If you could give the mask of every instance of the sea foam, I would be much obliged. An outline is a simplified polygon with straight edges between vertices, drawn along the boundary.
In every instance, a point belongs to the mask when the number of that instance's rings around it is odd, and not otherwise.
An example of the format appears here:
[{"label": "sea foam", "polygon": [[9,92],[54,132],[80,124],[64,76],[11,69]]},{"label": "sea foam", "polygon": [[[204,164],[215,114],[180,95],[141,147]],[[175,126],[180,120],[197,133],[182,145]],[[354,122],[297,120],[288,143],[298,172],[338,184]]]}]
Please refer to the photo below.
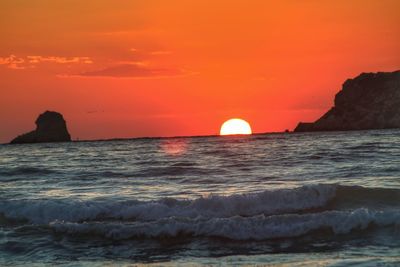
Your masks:
[{"label": "sea foam", "polygon": [[227,238],[237,240],[261,240],[279,238],[289,238],[301,236],[313,231],[324,229],[329,229],[335,234],[345,234],[355,229],[361,230],[366,228],[371,225],[383,226],[396,225],[400,225],[400,211],[372,211],[368,209],[361,208],[353,211],[326,211],[321,213],[305,214],[289,214],[268,216],[260,215],[249,217],[236,216],[228,218],[213,218],[209,219],[199,218],[194,219],[184,218],[171,218],[161,219],[154,222],[116,223],[97,222],[87,223],[54,222],[49,225],[55,232],[71,234],[77,235],[86,234],[98,235],[103,237],[117,240],[122,239],[139,238],[154,238],[175,237],[180,235],[198,237],[214,237]]},{"label": "sea foam", "polygon": [[194,218],[198,217],[209,218],[225,218],[235,216],[252,216],[260,214],[267,215],[290,213],[324,206],[334,198],[337,187],[336,185],[321,185],[304,186],[292,189],[286,189],[268,190],[260,193],[240,194],[225,196],[212,195],[208,197],[200,198],[193,200],[180,200],[169,198],[146,202],[134,200],[124,201],[108,201],[92,200],[82,201],[61,199],[43,200],[27,200],[1,201],[0,212],[7,218],[21,220],[27,220],[32,223],[41,224],[46,224],[56,220],[70,222],[78,222],[96,220],[110,220],[149,221],[172,217]]}]

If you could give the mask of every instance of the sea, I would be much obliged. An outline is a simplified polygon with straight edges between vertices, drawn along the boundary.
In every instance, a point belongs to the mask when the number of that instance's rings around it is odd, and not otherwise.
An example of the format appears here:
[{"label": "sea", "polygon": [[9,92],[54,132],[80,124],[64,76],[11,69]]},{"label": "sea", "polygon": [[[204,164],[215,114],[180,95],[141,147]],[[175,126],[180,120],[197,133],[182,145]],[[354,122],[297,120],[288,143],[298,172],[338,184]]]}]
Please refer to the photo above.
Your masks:
[{"label": "sea", "polygon": [[259,134],[241,136],[220,136],[161,138],[12,145],[0,145],[0,266],[286,266],[400,266],[400,130],[372,130],[370,131]]}]

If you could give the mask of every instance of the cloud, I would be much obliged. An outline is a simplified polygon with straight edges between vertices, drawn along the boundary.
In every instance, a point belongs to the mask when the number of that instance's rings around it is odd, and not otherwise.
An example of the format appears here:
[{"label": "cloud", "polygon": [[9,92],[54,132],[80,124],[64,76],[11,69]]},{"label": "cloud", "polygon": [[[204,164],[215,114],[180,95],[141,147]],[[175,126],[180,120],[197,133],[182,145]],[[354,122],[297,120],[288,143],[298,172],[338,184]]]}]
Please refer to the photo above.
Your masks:
[{"label": "cloud", "polygon": [[150,68],[145,65],[137,64],[118,64],[120,65],[113,66],[98,70],[93,71],[89,71],[81,73],[74,76],[93,77],[103,77],[126,78],[161,78],[181,76],[187,73],[182,70],[177,69],[157,68]]},{"label": "cloud", "polygon": [[9,68],[14,69],[24,69],[25,67],[20,65],[25,62],[25,59],[18,57],[12,54],[10,56],[6,57],[0,57],[0,65],[5,65]]},{"label": "cloud", "polygon": [[116,64],[117,65],[135,65],[139,67],[145,67],[150,65],[150,62],[148,61],[119,61],[115,62]]},{"label": "cloud", "polygon": [[[84,65],[86,66],[90,64],[96,65],[94,60],[90,57],[75,56],[71,57],[55,56],[51,56],[31,55],[20,57],[13,55],[5,57],[0,57],[0,65],[3,65],[11,69],[19,69],[34,68],[43,64],[49,64],[66,65],[69,67],[73,64],[80,68],[74,70],[70,68],[66,74],[61,73],[56,76],[61,77],[101,77],[124,78],[156,79],[161,78],[178,77],[196,74],[179,68],[172,68],[154,67],[150,61],[142,60],[138,60],[134,61],[130,60],[111,60],[113,65],[102,68],[99,66],[97,70],[94,66],[89,71],[86,67],[84,72],[81,67]],[[169,54],[169,51],[153,51],[152,54],[157,55]],[[149,51],[145,53],[149,56]],[[97,59],[96,63],[99,64]],[[50,67],[55,67],[54,65]]]},{"label": "cloud", "polygon": [[0,65],[4,65],[8,68],[15,69],[23,69],[35,67],[37,64],[44,63],[68,64],[92,64],[93,62],[90,57],[81,57],[77,56],[73,57],[48,56],[37,56],[39,55],[32,56],[18,57],[12,54],[6,57],[0,57]]},{"label": "cloud", "polygon": [[136,48],[130,48],[129,51],[137,54],[152,55],[168,55],[172,54],[172,51],[166,50],[156,50],[152,51],[140,50]]},{"label": "cloud", "polygon": [[94,62],[88,57],[68,57],[50,56],[46,57],[40,56],[26,56],[29,63],[51,62],[62,64],[80,63],[87,64],[91,64]]}]

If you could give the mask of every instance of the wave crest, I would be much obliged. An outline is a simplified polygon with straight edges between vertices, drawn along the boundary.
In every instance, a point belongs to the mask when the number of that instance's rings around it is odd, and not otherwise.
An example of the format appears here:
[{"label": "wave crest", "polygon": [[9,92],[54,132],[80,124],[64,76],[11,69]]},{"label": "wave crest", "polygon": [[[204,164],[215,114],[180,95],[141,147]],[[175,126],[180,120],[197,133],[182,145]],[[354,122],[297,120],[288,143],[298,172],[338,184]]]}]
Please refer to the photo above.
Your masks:
[{"label": "wave crest", "polygon": [[149,221],[172,217],[194,218],[198,217],[211,218],[223,218],[235,216],[252,216],[260,214],[268,215],[290,213],[322,207],[334,198],[337,186],[333,185],[312,185],[291,189],[268,190],[260,193],[242,194],[223,196],[212,195],[209,197],[192,200],[163,199],[156,201],[144,202],[135,200],[114,202],[100,201],[43,200],[3,201],[0,206],[0,211],[6,218],[27,220],[33,223],[49,223],[56,220],[60,221],[77,222],[96,220],[122,220]]},{"label": "wave crest", "polygon": [[227,238],[237,240],[262,240],[280,238],[291,238],[301,236],[313,231],[324,229],[329,229],[335,234],[345,234],[350,232],[355,229],[365,229],[372,224],[383,226],[396,225],[400,224],[400,211],[373,211],[363,208],[352,211],[326,211],[321,213],[309,214],[289,214],[269,216],[261,215],[250,217],[235,216],[230,218],[217,218],[205,219],[201,218],[195,219],[170,218],[159,220],[155,222],[139,222],[126,224],[116,223],[85,223],[81,224],[77,223],[54,222],[49,225],[55,232],[79,235],[92,234],[115,240],[135,238],[141,237],[146,238],[152,238],[175,237],[181,235],[197,237],[214,237]]}]

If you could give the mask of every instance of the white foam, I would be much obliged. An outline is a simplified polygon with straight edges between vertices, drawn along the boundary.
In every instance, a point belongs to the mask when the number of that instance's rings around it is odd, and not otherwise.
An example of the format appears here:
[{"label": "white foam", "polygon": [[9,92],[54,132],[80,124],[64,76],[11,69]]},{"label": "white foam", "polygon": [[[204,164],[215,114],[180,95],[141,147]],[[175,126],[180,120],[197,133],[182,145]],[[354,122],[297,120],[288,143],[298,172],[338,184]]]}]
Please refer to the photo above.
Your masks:
[{"label": "white foam", "polygon": [[164,199],[150,202],[130,201],[121,201],[117,202],[103,201],[49,200],[40,200],[6,201],[0,202],[0,210],[7,218],[18,219],[25,219],[33,223],[43,224],[55,221],[79,222],[93,220],[113,219],[120,220],[149,221],[172,217],[194,218],[198,217],[209,218],[225,218],[237,215],[244,216],[251,216],[259,214],[269,215],[300,211],[324,206],[330,200],[334,198],[337,185],[311,185],[292,189],[271,190],[258,193],[223,196],[213,196],[191,200]]},{"label": "white foam", "polygon": [[238,240],[246,240],[250,239],[259,240],[278,238],[288,238],[304,235],[314,230],[325,229],[330,229],[336,234],[344,234],[348,233],[354,229],[365,229],[371,224],[382,226],[386,226],[396,224],[400,224],[400,210],[384,211],[373,211],[363,208],[352,211],[327,211],[320,213],[299,215],[297,214],[275,215],[271,216],[259,215],[251,217],[243,217],[237,216],[229,218],[215,218],[207,219],[201,218],[193,219],[171,218],[163,219],[153,222],[117,223],[85,223],[53,222],[49,226],[57,232],[72,234],[93,234],[117,240],[141,237],[149,238],[170,237],[175,237],[180,234],[198,237],[220,237]]}]

